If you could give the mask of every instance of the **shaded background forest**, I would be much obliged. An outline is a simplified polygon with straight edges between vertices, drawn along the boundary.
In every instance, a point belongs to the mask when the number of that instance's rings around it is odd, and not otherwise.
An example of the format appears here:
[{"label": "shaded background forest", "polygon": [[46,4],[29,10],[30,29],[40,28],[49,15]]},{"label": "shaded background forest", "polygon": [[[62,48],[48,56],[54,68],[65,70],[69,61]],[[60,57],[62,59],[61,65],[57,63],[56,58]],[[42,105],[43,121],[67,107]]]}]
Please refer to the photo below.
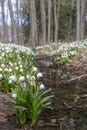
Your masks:
[{"label": "shaded background forest", "polygon": [[13,43],[21,45],[25,45],[34,47],[40,45],[42,45],[55,42],[56,43],[60,42],[61,41],[72,41],[85,39],[87,35],[87,1],[85,0],[0,0],[0,41],[6,43]]}]

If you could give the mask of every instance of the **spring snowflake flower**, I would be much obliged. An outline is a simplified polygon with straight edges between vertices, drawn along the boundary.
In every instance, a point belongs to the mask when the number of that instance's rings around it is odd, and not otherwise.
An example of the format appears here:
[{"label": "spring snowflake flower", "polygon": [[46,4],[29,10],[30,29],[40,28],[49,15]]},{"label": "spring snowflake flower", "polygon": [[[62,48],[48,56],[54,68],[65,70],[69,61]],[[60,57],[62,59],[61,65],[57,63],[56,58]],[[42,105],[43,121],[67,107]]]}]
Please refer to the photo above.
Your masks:
[{"label": "spring snowflake flower", "polygon": [[13,63],[16,65],[17,65],[17,63]]},{"label": "spring snowflake flower", "polygon": [[35,76],[31,76],[30,78],[31,82],[33,80],[35,80]]},{"label": "spring snowflake flower", "polygon": [[12,72],[12,69],[11,68],[7,71]]},{"label": "spring snowflake flower", "polygon": [[6,66],[3,64],[0,66],[3,68]]},{"label": "spring snowflake flower", "polygon": [[3,77],[1,73],[0,75],[0,79],[1,81]]},{"label": "spring snowflake flower", "polygon": [[22,65],[20,65],[20,68],[22,68]]},{"label": "spring snowflake flower", "polygon": [[21,82],[25,81],[25,77],[24,76],[20,76],[19,78],[19,82]]},{"label": "spring snowflake flower", "polygon": [[16,66],[15,69],[18,70],[20,68]]},{"label": "spring snowflake flower", "polygon": [[19,60],[18,64],[21,65],[21,62]]},{"label": "spring snowflake flower", "polygon": [[14,82],[16,81],[16,79],[15,75],[12,75],[8,78]]},{"label": "spring snowflake flower", "polygon": [[34,71],[36,72],[38,70],[37,67],[34,67],[33,70]]},{"label": "spring snowflake flower", "polygon": [[13,97],[15,99],[17,96],[16,92],[15,94],[14,92],[12,95],[12,99]]},{"label": "spring snowflake flower", "polygon": [[7,55],[10,51],[8,50],[6,51]]},{"label": "spring snowflake flower", "polygon": [[13,67],[13,63],[11,62],[9,62],[9,64],[12,68]]},{"label": "spring snowflake flower", "polygon": [[10,50],[11,53],[13,50]]},{"label": "spring snowflake flower", "polygon": [[10,84],[14,83],[13,82],[10,78],[9,83]]},{"label": "spring snowflake flower", "polygon": [[23,72],[23,69],[21,67],[20,72]]},{"label": "spring snowflake flower", "polygon": [[30,75],[27,75],[26,78],[29,79],[30,77]]},{"label": "spring snowflake flower", "polygon": [[8,68],[5,68],[5,72],[8,72]]},{"label": "spring snowflake flower", "polygon": [[35,81],[35,76],[33,76],[32,77]]},{"label": "spring snowflake flower", "polygon": [[45,88],[44,84],[42,84],[38,87],[41,89],[45,89]]},{"label": "spring snowflake flower", "polygon": [[38,73],[37,76],[37,78],[39,78],[43,77],[42,73]]},{"label": "spring snowflake flower", "polygon": [[0,72],[4,69],[0,68]]},{"label": "spring snowflake flower", "polygon": [[3,58],[5,54],[5,53],[3,51],[2,56]]}]

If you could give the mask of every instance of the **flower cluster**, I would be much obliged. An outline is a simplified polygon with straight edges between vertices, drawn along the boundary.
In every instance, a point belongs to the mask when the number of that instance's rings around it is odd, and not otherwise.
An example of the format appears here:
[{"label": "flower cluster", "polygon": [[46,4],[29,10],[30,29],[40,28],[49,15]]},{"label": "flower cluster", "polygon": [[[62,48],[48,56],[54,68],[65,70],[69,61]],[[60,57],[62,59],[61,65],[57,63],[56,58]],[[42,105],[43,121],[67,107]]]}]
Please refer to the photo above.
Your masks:
[{"label": "flower cluster", "polygon": [[68,42],[70,43],[64,42],[60,43],[62,42],[55,44],[57,43],[49,43],[49,44],[44,46],[40,46],[36,47],[36,52],[39,52],[39,49],[41,51],[42,50],[46,50],[43,52],[50,56],[53,56],[54,60],[53,59],[53,63],[55,59],[56,61],[57,59],[61,61],[60,62],[63,64],[65,64],[69,61],[68,60],[73,58],[78,55],[78,52],[82,49],[83,49],[87,48],[87,39],[83,41]]},{"label": "flower cluster", "polygon": [[0,91],[3,91],[11,93],[13,100],[14,100],[13,105],[15,109],[15,114],[17,115],[17,119],[18,123],[22,124],[26,123],[26,122],[28,118],[32,120],[33,124],[35,123],[38,115],[42,110],[44,108],[49,105],[51,104],[50,99],[54,96],[50,96],[44,95],[50,91],[45,91],[45,86],[38,79],[43,77],[43,75],[33,63],[33,61],[28,60],[28,58],[33,59],[34,55],[35,56],[33,52],[30,49],[23,47],[11,45],[0,44]]},{"label": "flower cluster", "polygon": [[4,90],[6,92],[12,91],[10,90],[15,87],[15,83],[16,84],[19,82],[24,81],[27,74],[27,70],[26,67],[28,64],[28,57],[32,56],[30,57],[33,58],[35,56],[33,52],[32,53],[31,49],[27,48],[22,46],[22,47],[17,45],[11,44],[0,44],[0,82],[1,82],[0,86],[0,90]]}]

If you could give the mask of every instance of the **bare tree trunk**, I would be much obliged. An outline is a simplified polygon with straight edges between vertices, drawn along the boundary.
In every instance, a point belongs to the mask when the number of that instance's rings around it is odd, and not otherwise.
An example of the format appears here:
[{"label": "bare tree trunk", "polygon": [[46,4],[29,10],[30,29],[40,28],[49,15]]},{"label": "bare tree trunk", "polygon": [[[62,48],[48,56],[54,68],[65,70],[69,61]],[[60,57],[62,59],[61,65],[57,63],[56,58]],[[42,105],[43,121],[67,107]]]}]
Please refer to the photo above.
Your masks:
[{"label": "bare tree trunk", "polygon": [[18,17],[17,20],[17,31],[16,29],[17,35],[17,43],[20,43],[20,32],[19,25],[20,27],[19,22],[19,2],[20,1],[16,0],[16,12]]},{"label": "bare tree trunk", "polygon": [[60,4],[60,0],[54,0],[54,18],[55,28],[54,32],[55,30],[54,37],[54,41],[56,44],[58,40],[58,36],[59,22],[59,16]]},{"label": "bare tree trunk", "polygon": [[84,16],[85,8],[86,0],[81,0],[81,29],[80,27],[81,31],[80,29],[81,36],[80,34],[81,37],[81,40],[84,39]]},{"label": "bare tree trunk", "polygon": [[54,0],[54,24],[55,28],[54,33],[54,42],[57,43],[57,38],[58,32],[58,28],[57,15],[57,2],[58,1]]},{"label": "bare tree trunk", "polygon": [[51,22],[50,34],[51,32],[50,37],[51,42],[54,42],[54,17],[53,4],[53,0],[51,0],[51,19],[50,17],[51,21]]},{"label": "bare tree trunk", "polygon": [[58,41],[58,36],[59,24],[59,17],[60,5],[60,0],[58,0],[57,4],[58,8],[57,17],[57,39]]},{"label": "bare tree trunk", "polygon": [[42,41],[44,45],[46,42],[46,18],[45,5],[45,0],[40,0],[41,10],[41,19],[42,31]]},{"label": "bare tree trunk", "polygon": [[37,28],[36,15],[35,2],[35,0],[31,0],[29,1],[30,3],[30,18],[31,24],[30,22],[31,28],[30,32],[31,30],[30,36],[31,34],[31,39],[30,40],[32,44],[33,47],[35,47],[37,40]]},{"label": "bare tree trunk", "polygon": [[[19,42],[22,46],[24,44],[23,33],[22,21],[22,17],[21,19],[22,15],[23,14],[19,13],[19,20],[20,18],[19,27]],[[21,1],[19,1],[19,6],[18,8],[21,12],[22,5]]]},{"label": "bare tree trunk", "polygon": [[51,31],[50,33],[51,23],[51,0],[48,0],[48,44],[50,41],[50,35]]},{"label": "bare tree trunk", "polygon": [[11,26],[11,32],[12,42],[18,43],[17,42],[16,29],[16,26],[14,18],[13,8],[12,5],[11,0],[8,0],[9,14],[10,12],[11,21],[12,25]]},{"label": "bare tree trunk", "polygon": [[80,0],[77,0],[76,6],[77,6],[76,14],[77,18],[76,25],[76,40],[80,40]]},{"label": "bare tree trunk", "polygon": [[72,0],[71,4],[71,8],[70,17],[69,27],[68,36],[68,42],[70,40],[72,27],[72,13],[74,6],[74,2],[76,1]]},{"label": "bare tree trunk", "polygon": [[4,4],[4,0],[1,0],[2,13],[2,18],[3,30],[3,39],[2,39],[4,43],[7,43],[8,41],[8,35],[7,26],[5,21],[5,17]]}]

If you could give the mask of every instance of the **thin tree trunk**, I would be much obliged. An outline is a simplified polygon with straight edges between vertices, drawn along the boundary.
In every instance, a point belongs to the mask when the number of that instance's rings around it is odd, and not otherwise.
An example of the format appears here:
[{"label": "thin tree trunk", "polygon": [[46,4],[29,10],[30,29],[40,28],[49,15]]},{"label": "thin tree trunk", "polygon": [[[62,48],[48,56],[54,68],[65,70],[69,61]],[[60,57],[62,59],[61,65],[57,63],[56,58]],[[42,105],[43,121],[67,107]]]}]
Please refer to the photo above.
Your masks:
[{"label": "thin tree trunk", "polygon": [[33,47],[35,47],[37,40],[37,28],[36,15],[35,2],[35,0],[31,0],[29,1],[30,3],[30,19],[31,23],[30,21],[31,28],[30,32],[31,30],[30,36],[31,34],[31,39],[30,40],[32,44]]},{"label": "thin tree trunk", "polygon": [[17,20],[17,31],[16,29],[17,33],[17,43],[20,43],[20,35],[19,22],[19,2],[20,1],[16,0],[16,12],[18,17]]},{"label": "thin tree trunk", "polygon": [[41,10],[41,20],[42,32],[42,41],[44,45],[46,42],[46,18],[45,5],[45,1],[44,0],[40,0]]},{"label": "thin tree trunk", "polygon": [[54,24],[55,28],[54,33],[54,42],[57,43],[57,40],[58,28],[57,15],[57,2],[58,1],[54,0]]},{"label": "thin tree trunk", "polygon": [[5,15],[4,6],[4,2],[5,1],[1,0],[2,13],[2,18],[3,30],[3,38],[2,39],[4,43],[7,43],[8,41],[8,37],[7,26],[5,20]]},{"label": "thin tree trunk", "polygon": [[85,0],[81,0],[81,29],[80,27],[81,31],[80,29],[81,36],[80,34],[81,37],[81,40],[84,39],[84,17],[85,7],[85,3],[86,1]]},{"label": "thin tree trunk", "polygon": [[77,6],[76,14],[77,18],[76,27],[76,40],[80,40],[80,0],[77,0],[76,6]]},{"label": "thin tree trunk", "polygon": [[59,24],[59,17],[60,5],[60,0],[58,0],[57,6],[58,6],[57,19],[57,39],[58,41],[58,36]]},{"label": "thin tree trunk", "polygon": [[50,33],[51,23],[51,0],[48,0],[48,44],[50,41],[50,35],[51,31]]},{"label": "thin tree trunk", "polygon": [[16,28],[16,26],[14,18],[13,8],[12,5],[11,0],[8,0],[9,14],[10,12],[11,21],[11,25],[12,23],[11,28],[11,32],[12,42],[17,43]]},{"label": "thin tree trunk", "polygon": [[72,0],[71,6],[70,19],[69,27],[68,36],[68,40],[70,40],[71,33],[72,27],[72,13],[74,6],[74,2],[76,1]]},{"label": "thin tree trunk", "polygon": [[[20,21],[19,26],[19,40],[21,45],[23,45],[24,44],[23,33],[22,21],[22,17],[21,19],[22,15],[23,14],[19,13],[19,17]],[[22,5],[21,1],[19,1],[19,9],[21,12]]]}]

